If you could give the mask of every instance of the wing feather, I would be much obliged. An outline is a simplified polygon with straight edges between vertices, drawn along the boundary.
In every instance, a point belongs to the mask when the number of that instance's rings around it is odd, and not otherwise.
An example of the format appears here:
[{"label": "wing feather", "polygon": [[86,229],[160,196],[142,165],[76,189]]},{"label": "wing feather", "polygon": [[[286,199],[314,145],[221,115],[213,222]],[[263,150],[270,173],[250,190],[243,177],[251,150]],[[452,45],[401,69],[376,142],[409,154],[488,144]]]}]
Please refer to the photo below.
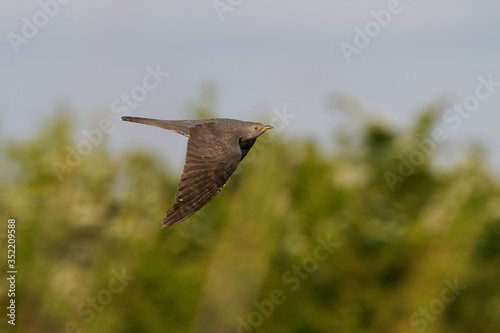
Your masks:
[{"label": "wing feather", "polygon": [[175,202],[167,211],[161,227],[164,228],[176,224],[184,220],[196,212],[212,200],[220,191],[236,168],[242,157],[242,153],[239,144],[239,137],[235,135],[219,137],[215,123],[203,123],[195,126],[189,129],[189,138],[187,148],[186,159],[183,172],[175,197]]}]

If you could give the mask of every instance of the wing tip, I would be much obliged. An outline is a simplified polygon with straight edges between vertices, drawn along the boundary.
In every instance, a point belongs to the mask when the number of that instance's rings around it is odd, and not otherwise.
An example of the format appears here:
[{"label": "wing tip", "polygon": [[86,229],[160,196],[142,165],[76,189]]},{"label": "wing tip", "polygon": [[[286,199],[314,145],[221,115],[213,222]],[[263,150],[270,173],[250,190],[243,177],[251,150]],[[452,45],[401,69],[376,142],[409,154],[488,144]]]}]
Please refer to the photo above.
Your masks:
[{"label": "wing tip", "polygon": [[176,223],[172,223],[172,221],[168,221],[166,217],[162,222],[161,230],[162,229],[166,228],[168,227]]},{"label": "wing tip", "polygon": [[186,218],[180,219],[174,219],[172,215],[168,214],[170,212],[167,212],[167,213],[164,219],[163,218],[161,229],[163,229],[181,222]]},{"label": "wing tip", "polygon": [[172,223],[174,222],[170,220],[171,221],[169,221],[166,216],[162,222],[161,230],[162,229],[163,229],[175,224],[176,223]]},{"label": "wing tip", "polygon": [[174,221],[168,221],[164,220],[162,223],[161,229],[165,229],[166,228],[174,225],[179,223],[183,221],[184,220]]},{"label": "wing tip", "polygon": [[177,224],[184,221],[185,220],[194,214],[195,212],[183,215],[181,214],[179,215],[176,210],[174,210],[172,206],[166,213],[166,215],[162,222],[161,230],[162,229],[163,229]]}]

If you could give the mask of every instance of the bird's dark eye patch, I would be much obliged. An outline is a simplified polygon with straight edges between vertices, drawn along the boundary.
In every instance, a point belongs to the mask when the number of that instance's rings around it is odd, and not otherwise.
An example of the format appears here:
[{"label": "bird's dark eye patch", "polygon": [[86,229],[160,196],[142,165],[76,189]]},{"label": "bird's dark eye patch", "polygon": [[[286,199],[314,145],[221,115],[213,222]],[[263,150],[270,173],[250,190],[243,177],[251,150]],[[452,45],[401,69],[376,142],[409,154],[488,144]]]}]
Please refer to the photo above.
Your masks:
[{"label": "bird's dark eye patch", "polygon": [[253,127],[254,130],[259,130],[259,126],[255,125]]}]

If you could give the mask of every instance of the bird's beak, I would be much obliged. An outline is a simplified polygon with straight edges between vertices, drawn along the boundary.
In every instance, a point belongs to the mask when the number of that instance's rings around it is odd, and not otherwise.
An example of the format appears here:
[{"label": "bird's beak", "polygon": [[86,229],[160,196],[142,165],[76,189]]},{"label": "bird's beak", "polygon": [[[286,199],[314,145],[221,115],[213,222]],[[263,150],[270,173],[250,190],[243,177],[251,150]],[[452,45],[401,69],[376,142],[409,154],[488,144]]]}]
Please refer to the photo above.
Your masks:
[{"label": "bird's beak", "polygon": [[265,125],[262,129],[264,131],[265,131],[269,129],[273,129],[274,127],[269,125]]}]

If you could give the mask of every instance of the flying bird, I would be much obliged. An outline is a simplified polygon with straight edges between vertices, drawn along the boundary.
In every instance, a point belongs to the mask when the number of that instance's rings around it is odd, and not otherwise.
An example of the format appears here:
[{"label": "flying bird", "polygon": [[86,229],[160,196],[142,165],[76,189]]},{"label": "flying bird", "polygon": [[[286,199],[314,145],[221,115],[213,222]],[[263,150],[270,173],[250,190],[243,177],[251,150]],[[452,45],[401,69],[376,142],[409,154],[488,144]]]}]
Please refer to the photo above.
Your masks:
[{"label": "flying bird", "polygon": [[260,123],[221,118],[201,120],[162,120],[137,117],[123,116],[121,120],[155,126],[172,131],[188,137],[187,150],[184,168],[175,196],[175,202],[167,211],[162,223],[162,229],[169,226],[174,225],[188,218],[207,204],[221,191],[241,160],[246,156],[258,137],[273,127],[269,125],[264,125]]}]

